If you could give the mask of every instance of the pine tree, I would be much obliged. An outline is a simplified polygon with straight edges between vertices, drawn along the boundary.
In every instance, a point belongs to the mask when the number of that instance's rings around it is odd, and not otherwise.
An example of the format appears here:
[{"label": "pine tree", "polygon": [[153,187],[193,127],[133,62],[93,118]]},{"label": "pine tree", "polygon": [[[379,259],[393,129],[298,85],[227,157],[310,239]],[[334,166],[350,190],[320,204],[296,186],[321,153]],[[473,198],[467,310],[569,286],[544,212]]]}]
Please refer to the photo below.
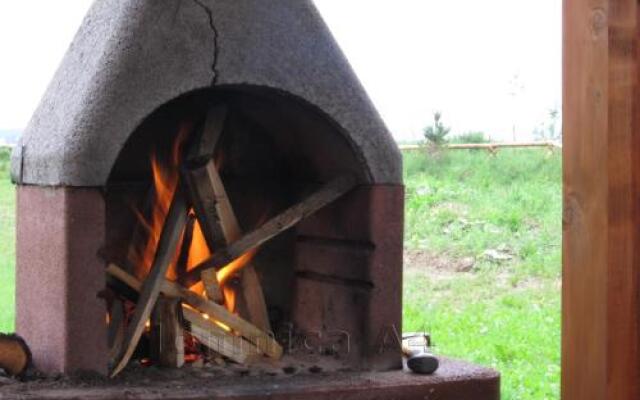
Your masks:
[{"label": "pine tree", "polygon": [[436,145],[443,145],[446,141],[446,136],[450,131],[450,127],[445,127],[441,121],[442,114],[439,112],[434,112],[434,124],[424,129],[424,137],[430,142]]}]

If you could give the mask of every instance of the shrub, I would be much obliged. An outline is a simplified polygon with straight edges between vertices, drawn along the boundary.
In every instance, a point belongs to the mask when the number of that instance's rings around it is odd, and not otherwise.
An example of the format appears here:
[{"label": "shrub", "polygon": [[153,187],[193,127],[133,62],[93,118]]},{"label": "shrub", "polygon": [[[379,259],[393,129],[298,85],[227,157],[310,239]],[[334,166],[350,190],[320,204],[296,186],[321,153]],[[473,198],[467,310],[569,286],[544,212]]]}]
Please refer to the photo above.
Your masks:
[{"label": "shrub", "polygon": [[450,131],[450,127],[445,127],[441,121],[442,114],[439,112],[434,112],[434,124],[425,128],[424,132],[424,136],[427,141],[438,146],[443,144],[447,142],[446,136]]},{"label": "shrub", "polygon": [[485,136],[484,132],[477,131],[475,132],[467,132],[457,136],[451,139],[451,143],[468,144],[488,143],[491,141]]}]

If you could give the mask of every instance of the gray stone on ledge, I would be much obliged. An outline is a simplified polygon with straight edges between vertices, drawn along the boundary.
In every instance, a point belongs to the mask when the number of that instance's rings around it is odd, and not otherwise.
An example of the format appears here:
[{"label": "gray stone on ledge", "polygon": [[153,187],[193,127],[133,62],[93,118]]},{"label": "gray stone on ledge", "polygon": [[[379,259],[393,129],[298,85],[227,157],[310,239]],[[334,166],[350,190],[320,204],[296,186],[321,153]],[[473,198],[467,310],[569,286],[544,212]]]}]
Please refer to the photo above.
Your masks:
[{"label": "gray stone on ledge", "polygon": [[21,139],[17,150],[12,156],[12,174],[14,181],[23,184],[55,186],[103,186],[119,153],[129,136],[144,119],[160,106],[181,95],[214,85],[253,85],[277,89],[298,97],[320,108],[346,132],[370,178],[368,183],[397,184],[402,182],[401,154],[360,83],[310,0],[97,0],[91,8]]}]

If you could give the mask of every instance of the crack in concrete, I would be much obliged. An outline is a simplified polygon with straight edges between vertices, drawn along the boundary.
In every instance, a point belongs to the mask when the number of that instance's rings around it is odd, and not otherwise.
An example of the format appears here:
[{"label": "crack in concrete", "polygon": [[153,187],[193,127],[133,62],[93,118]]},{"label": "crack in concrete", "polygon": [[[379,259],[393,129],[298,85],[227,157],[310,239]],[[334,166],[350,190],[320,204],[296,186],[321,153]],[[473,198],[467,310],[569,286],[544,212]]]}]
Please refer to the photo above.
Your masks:
[{"label": "crack in concrete", "polygon": [[209,20],[209,24],[211,29],[213,33],[213,43],[214,47],[213,56],[213,61],[211,67],[213,77],[211,82],[211,86],[215,86],[218,80],[219,72],[217,69],[217,65],[219,53],[219,48],[218,43],[219,33],[215,25],[213,15],[213,11],[206,5],[200,0],[192,0],[206,12]]}]

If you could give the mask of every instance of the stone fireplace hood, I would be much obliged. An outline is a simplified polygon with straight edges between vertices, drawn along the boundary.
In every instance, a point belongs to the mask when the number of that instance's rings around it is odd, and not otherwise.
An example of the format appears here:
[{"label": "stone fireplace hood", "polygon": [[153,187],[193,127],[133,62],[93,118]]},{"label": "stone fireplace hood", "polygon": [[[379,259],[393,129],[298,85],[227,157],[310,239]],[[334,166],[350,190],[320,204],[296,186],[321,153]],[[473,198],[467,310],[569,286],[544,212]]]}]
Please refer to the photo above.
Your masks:
[{"label": "stone fireplace hood", "polygon": [[401,157],[393,140],[312,2],[306,0],[97,0],[90,10],[12,156],[12,177],[15,182],[26,185],[92,187],[104,186],[119,153],[129,136],[144,119],[160,106],[186,93],[214,86],[250,85],[271,88],[295,97],[320,110],[337,125],[347,138],[368,174],[368,184],[402,184]]}]

